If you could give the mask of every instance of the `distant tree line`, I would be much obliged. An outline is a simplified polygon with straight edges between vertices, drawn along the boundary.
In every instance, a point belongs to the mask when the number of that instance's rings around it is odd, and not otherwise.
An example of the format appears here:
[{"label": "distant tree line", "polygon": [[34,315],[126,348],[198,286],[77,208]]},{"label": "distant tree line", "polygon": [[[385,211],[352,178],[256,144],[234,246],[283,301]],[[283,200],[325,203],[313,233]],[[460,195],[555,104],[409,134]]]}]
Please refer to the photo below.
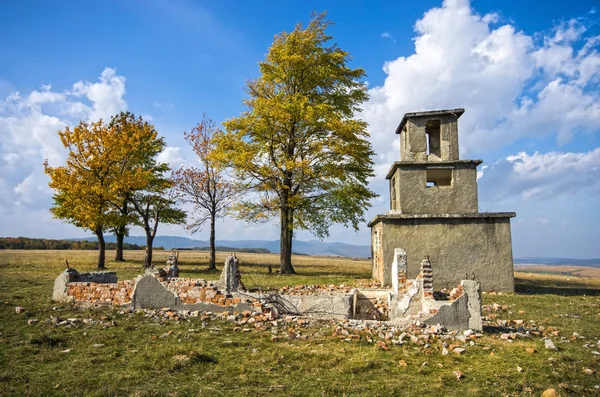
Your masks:
[{"label": "distant tree line", "polygon": [[[62,240],[42,239],[19,237],[9,237],[7,238],[0,238],[0,249],[12,249],[35,250],[99,250],[99,244],[97,241],[77,240]],[[144,250],[146,246],[142,246],[135,244],[123,243],[123,249],[130,250]],[[117,244],[109,242],[110,243],[106,243],[106,249],[111,250],[117,249]],[[161,247],[154,247],[154,249],[165,249]]]},{"label": "distant tree line", "polygon": [[[233,252],[250,253],[269,254],[272,252],[268,249],[264,248],[238,248],[223,246],[216,246],[214,251],[225,252]],[[178,250],[198,250],[203,251],[209,249],[210,251],[210,247],[195,247],[191,248],[175,248]]]}]

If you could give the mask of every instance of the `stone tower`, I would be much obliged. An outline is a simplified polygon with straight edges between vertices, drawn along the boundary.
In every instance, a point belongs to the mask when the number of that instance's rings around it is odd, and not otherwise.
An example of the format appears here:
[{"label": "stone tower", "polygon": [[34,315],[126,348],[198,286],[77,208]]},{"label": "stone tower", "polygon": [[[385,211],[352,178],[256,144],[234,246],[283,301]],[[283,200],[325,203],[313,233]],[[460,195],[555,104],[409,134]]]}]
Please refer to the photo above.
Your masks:
[{"label": "stone tower", "polygon": [[405,114],[396,130],[400,137],[400,149],[401,161],[393,163],[387,175],[390,188],[390,211],[386,214],[376,216],[368,225],[372,228],[373,276],[385,285],[393,285],[392,266],[395,248],[406,252],[408,278],[413,278],[418,274],[421,261],[425,256],[430,256],[436,288],[452,288],[467,274],[476,278],[484,290],[514,291],[514,287],[510,219],[516,213],[478,213],[477,166],[481,164],[482,160],[459,160],[458,121],[465,109],[453,109]]}]

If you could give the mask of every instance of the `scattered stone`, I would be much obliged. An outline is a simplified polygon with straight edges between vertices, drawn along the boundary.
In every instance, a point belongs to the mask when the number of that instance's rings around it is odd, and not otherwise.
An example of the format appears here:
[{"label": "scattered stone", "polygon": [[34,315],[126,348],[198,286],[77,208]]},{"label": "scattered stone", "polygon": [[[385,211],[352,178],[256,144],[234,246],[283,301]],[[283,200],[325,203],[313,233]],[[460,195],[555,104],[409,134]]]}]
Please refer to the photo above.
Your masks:
[{"label": "scattered stone", "polygon": [[398,364],[399,367],[407,367],[408,365],[406,361],[404,360],[400,360]]},{"label": "scattered stone", "polygon": [[456,370],[453,372],[455,377],[459,380],[464,378],[464,376],[462,372],[463,371],[457,370]]},{"label": "scattered stone", "polygon": [[27,321],[28,325],[32,325],[33,324],[38,323],[39,320],[35,319],[30,319]]},{"label": "scattered stone", "polygon": [[104,344],[93,344],[92,347],[97,348],[99,348],[105,346]]},{"label": "scattered stone", "polygon": [[520,373],[524,371],[524,369],[522,367],[518,366],[517,366],[517,368],[516,368],[519,373],[520,371]]},{"label": "scattered stone", "polygon": [[554,350],[558,350],[555,345],[552,341],[551,339],[547,338],[544,340],[545,348],[547,349]]},{"label": "scattered stone", "polygon": [[466,349],[458,347],[454,349],[453,348],[453,352],[456,354],[461,355],[465,353],[466,351]]},{"label": "scattered stone", "polygon": [[583,371],[586,375],[593,375],[594,373],[594,371],[592,369],[588,368],[584,368]]},{"label": "scattered stone", "polygon": [[529,347],[525,349],[527,353],[531,353],[532,354],[537,352],[537,350],[535,348]]},{"label": "scattered stone", "polygon": [[15,313],[17,314],[21,314],[25,312],[25,309],[22,307],[19,306],[15,307]]},{"label": "scattered stone", "polygon": [[449,353],[448,349],[444,347],[442,350],[441,354],[444,356],[448,355]]},{"label": "scattered stone", "polygon": [[540,397],[560,397],[560,396],[556,390],[557,389],[552,388],[548,388],[550,389],[547,389],[542,393]]}]

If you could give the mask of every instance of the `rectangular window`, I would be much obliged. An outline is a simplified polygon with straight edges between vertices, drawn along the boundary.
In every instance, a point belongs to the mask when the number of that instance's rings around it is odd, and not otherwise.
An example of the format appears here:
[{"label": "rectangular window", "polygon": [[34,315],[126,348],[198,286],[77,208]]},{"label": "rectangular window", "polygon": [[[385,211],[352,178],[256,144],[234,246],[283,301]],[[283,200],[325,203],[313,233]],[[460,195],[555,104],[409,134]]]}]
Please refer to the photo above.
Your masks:
[{"label": "rectangular window", "polygon": [[426,169],[426,182],[427,187],[448,187],[452,185],[452,169]]},{"label": "rectangular window", "polygon": [[427,155],[434,155],[441,159],[441,129],[440,120],[427,120],[425,125],[425,129],[427,142]]}]

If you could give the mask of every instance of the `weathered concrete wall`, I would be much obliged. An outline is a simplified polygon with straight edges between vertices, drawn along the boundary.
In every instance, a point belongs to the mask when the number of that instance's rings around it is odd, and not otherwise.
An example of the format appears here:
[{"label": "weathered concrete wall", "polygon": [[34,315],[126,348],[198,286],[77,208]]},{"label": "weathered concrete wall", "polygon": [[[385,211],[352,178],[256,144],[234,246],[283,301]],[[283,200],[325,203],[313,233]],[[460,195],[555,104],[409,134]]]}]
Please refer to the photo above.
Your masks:
[{"label": "weathered concrete wall", "polygon": [[464,292],[458,299],[448,304],[440,306],[436,314],[423,322],[430,325],[440,324],[451,330],[462,330],[469,329],[481,331],[483,328],[481,313],[481,302],[480,287],[478,282],[470,280],[461,281]]},{"label": "weathered concrete wall", "polygon": [[392,286],[392,263],[395,248],[403,248],[407,254],[407,276],[410,280],[419,274],[421,260],[428,255],[432,264],[434,285],[435,289],[447,288],[452,290],[467,274],[470,279],[473,273],[484,291],[514,291],[514,281],[510,218],[514,213],[501,213],[497,214],[481,213],[480,214],[446,217],[387,215],[379,216],[370,223],[371,227],[381,223],[383,228],[381,241],[385,266],[382,282],[388,286]]},{"label": "weathered concrete wall", "polygon": [[330,294],[308,295],[282,295],[278,298],[284,305],[287,312],[319,318],[339,320],[352,318],[353,310],[354,292],[350,294]]},{"label": "weathered concrete wall", "polygon": [[[413,117],[407,120],[406,125],[406,131],[401,132],[401,157],[403,161],[428,161],[459,160],[458,130],[457,117],[452,114],[442,115],[417,117]],[[427,154],[426,124],[428,120],[440,120],[440,143],[441,157],[431,154]]]},{"label": "weathered concrete wall", "polygon": [[372,257],[373,261],[372,272],[372,278],[378,280],[383,279],[384,273],[384,264],[383,247],[381,243],[381,238],[384,224],[380,223],[372,227],[371,232],[372,246]]},{"label": "weathered concrete wall", "polygon": [[[396,179],[395,185],[397,194],[396,209],[399,213],[414,214],[476,213],[478,209],[477,174],[476,168],[480,161],[462,161],[458,162],[445,162],[438,165],[430,163],[411,163],[397,162],[392,166],[393,172],[392,176]],[[427,186],[427,169],[433,169],[443,167],[451,169],[452,175],[452,186]]]}]

